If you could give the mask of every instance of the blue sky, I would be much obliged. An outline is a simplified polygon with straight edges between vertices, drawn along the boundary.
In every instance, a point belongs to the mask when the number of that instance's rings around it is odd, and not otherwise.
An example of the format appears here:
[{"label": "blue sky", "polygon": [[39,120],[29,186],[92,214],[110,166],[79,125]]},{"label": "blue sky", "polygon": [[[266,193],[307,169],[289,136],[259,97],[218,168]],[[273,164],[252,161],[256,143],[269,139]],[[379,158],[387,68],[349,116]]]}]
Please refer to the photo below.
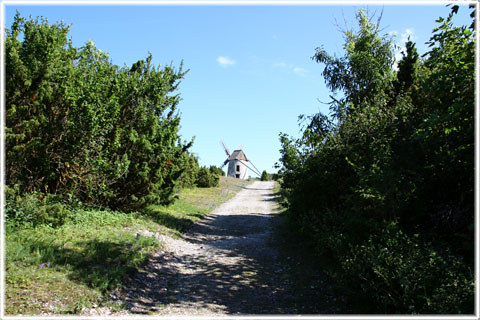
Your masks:
[{"label": "blue sky", "polygon": [[[198,155],[201,165],[219,165],[227,158],[219,142],[222,138],[231,151],[242,146],[248,158],[262,171],[275,172],[273,166],[280,156],[278,134],[282,132],[295,136],[299,136],[298,115],[328,112],[328,107],[317,100],[328,101],[329,92],[321,75],[323,67],[311,59],[317,47],[322,45],[331,54],[342,55],[343,38],[338,26],[356,29],[355,10],[366,7],[370,13],[383,11],[381,26],[384,33],[397,33],[396,39],[402,46],[408,35],[416,42],[420,54],[427,51],[426,45],[437,18],[447,16],[450,9],[439,3],[427,5],[398,4],[390,6],[386,0],[384,6],[365,5],[361,2],[345,5],[253,5],[140,5],[24,5],[6,2],[4,14],[6,28],[10,27],[17,9],[22,16],[44,16],[52,23],[63,21],[71,26],[69,35],[77,48],[91,39],[100,50],[108,53],[113,63],[122,66],[131,64],[151,53],[154,64],[179,66],[183,59],[184,69],[190,70],[181,84],[178,91],[183,99],[179,106],[181,114],[181,133],[184,141],[196,137],[192,151]],[[469,15],[470,11],[465,5],[454,20],[459,24],[470,24]]]}]

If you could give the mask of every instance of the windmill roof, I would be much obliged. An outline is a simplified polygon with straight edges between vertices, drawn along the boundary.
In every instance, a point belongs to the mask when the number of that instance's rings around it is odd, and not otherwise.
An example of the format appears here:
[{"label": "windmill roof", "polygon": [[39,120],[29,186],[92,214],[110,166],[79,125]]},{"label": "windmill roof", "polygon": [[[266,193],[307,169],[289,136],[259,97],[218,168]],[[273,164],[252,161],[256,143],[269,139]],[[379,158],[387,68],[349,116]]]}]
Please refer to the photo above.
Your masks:
[{"label": "windmill roof", "polygon": [[248,160],[245,155],[243,151],[241,150],[234,150],[234,151],[230,156],[228,159],[229,160],[243,160],[248,161]]}]

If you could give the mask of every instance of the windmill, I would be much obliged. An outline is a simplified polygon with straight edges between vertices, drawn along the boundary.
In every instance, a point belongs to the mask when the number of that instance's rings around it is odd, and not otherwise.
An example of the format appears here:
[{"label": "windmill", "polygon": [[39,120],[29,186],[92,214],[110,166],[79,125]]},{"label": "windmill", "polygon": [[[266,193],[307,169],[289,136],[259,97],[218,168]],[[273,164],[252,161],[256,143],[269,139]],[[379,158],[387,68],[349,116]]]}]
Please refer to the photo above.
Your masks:
[{"label": "windmill", "polygon": [[[238,149],[231,153],[223,141],[219,141],[223,147],[226,154],[227,158],[219,168],[223,168],[227,163],[229,164],[227,172],[227,176],[243,179],[248,179],[247,173],[249,168],[253,172],[259,176],[261,176],[258,170],[251,161],[246,158],[245,154],[241,148]],[[252,165],[254,169],[247,165],[248,162]]]}]

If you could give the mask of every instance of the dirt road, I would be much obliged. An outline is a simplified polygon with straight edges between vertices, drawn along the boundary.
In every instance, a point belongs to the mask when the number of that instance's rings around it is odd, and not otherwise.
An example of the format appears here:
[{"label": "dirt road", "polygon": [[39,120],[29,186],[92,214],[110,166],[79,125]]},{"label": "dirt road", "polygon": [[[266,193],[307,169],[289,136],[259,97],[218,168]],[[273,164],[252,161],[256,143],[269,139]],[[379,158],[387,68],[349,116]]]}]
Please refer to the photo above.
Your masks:
[{"label": "dirt road", "polygon": [[126,288],[115,296],[126,304],[128,313],[142,314],[175,315],[250,314],[291,314],[296,312],[288,306],[292,305],[292,296],[287,289],[287,280],[274,243],[273,220],[277,218],[273,192],[274,183],[257,181],[243,189],[232,199],[222,205],[199,223],[193,226],[182,240],[161,236],[166,243],[166,248],[156,254],[145,269],[140,271]]}]

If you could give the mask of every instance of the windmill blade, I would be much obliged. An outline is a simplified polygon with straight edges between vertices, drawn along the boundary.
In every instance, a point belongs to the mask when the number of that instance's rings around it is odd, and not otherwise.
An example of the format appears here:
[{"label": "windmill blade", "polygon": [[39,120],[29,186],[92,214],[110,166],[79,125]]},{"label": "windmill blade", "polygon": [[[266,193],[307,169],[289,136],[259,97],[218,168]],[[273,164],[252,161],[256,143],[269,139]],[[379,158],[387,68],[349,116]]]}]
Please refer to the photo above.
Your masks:
[{"label": "windmill blade", "polygon": [[243,162],[245,161],[239,160],[242,164],[243,164],[254,173],[260,177],[261,177],[261,175],[258,171],[257,169],[257,171],[248,166],[247,163]]},{"label": "windmill blade", "polygon": [[220,167],[221,170],[228,162],[229,162],[228,157]]},{"label": "windmill blade", "polygon": [[230,153],[228,149],[223,140],[220,141],[220,142],[224,149],[228,157],[229,156],[230,158]]},{"label": "windmill blade", "polygon": [[[260,172],[256,167],[250,159],[249,161],[252,165],[257,171],[258,172]],[[261,175],[260,174],[260,176],[261,176]]]}]

